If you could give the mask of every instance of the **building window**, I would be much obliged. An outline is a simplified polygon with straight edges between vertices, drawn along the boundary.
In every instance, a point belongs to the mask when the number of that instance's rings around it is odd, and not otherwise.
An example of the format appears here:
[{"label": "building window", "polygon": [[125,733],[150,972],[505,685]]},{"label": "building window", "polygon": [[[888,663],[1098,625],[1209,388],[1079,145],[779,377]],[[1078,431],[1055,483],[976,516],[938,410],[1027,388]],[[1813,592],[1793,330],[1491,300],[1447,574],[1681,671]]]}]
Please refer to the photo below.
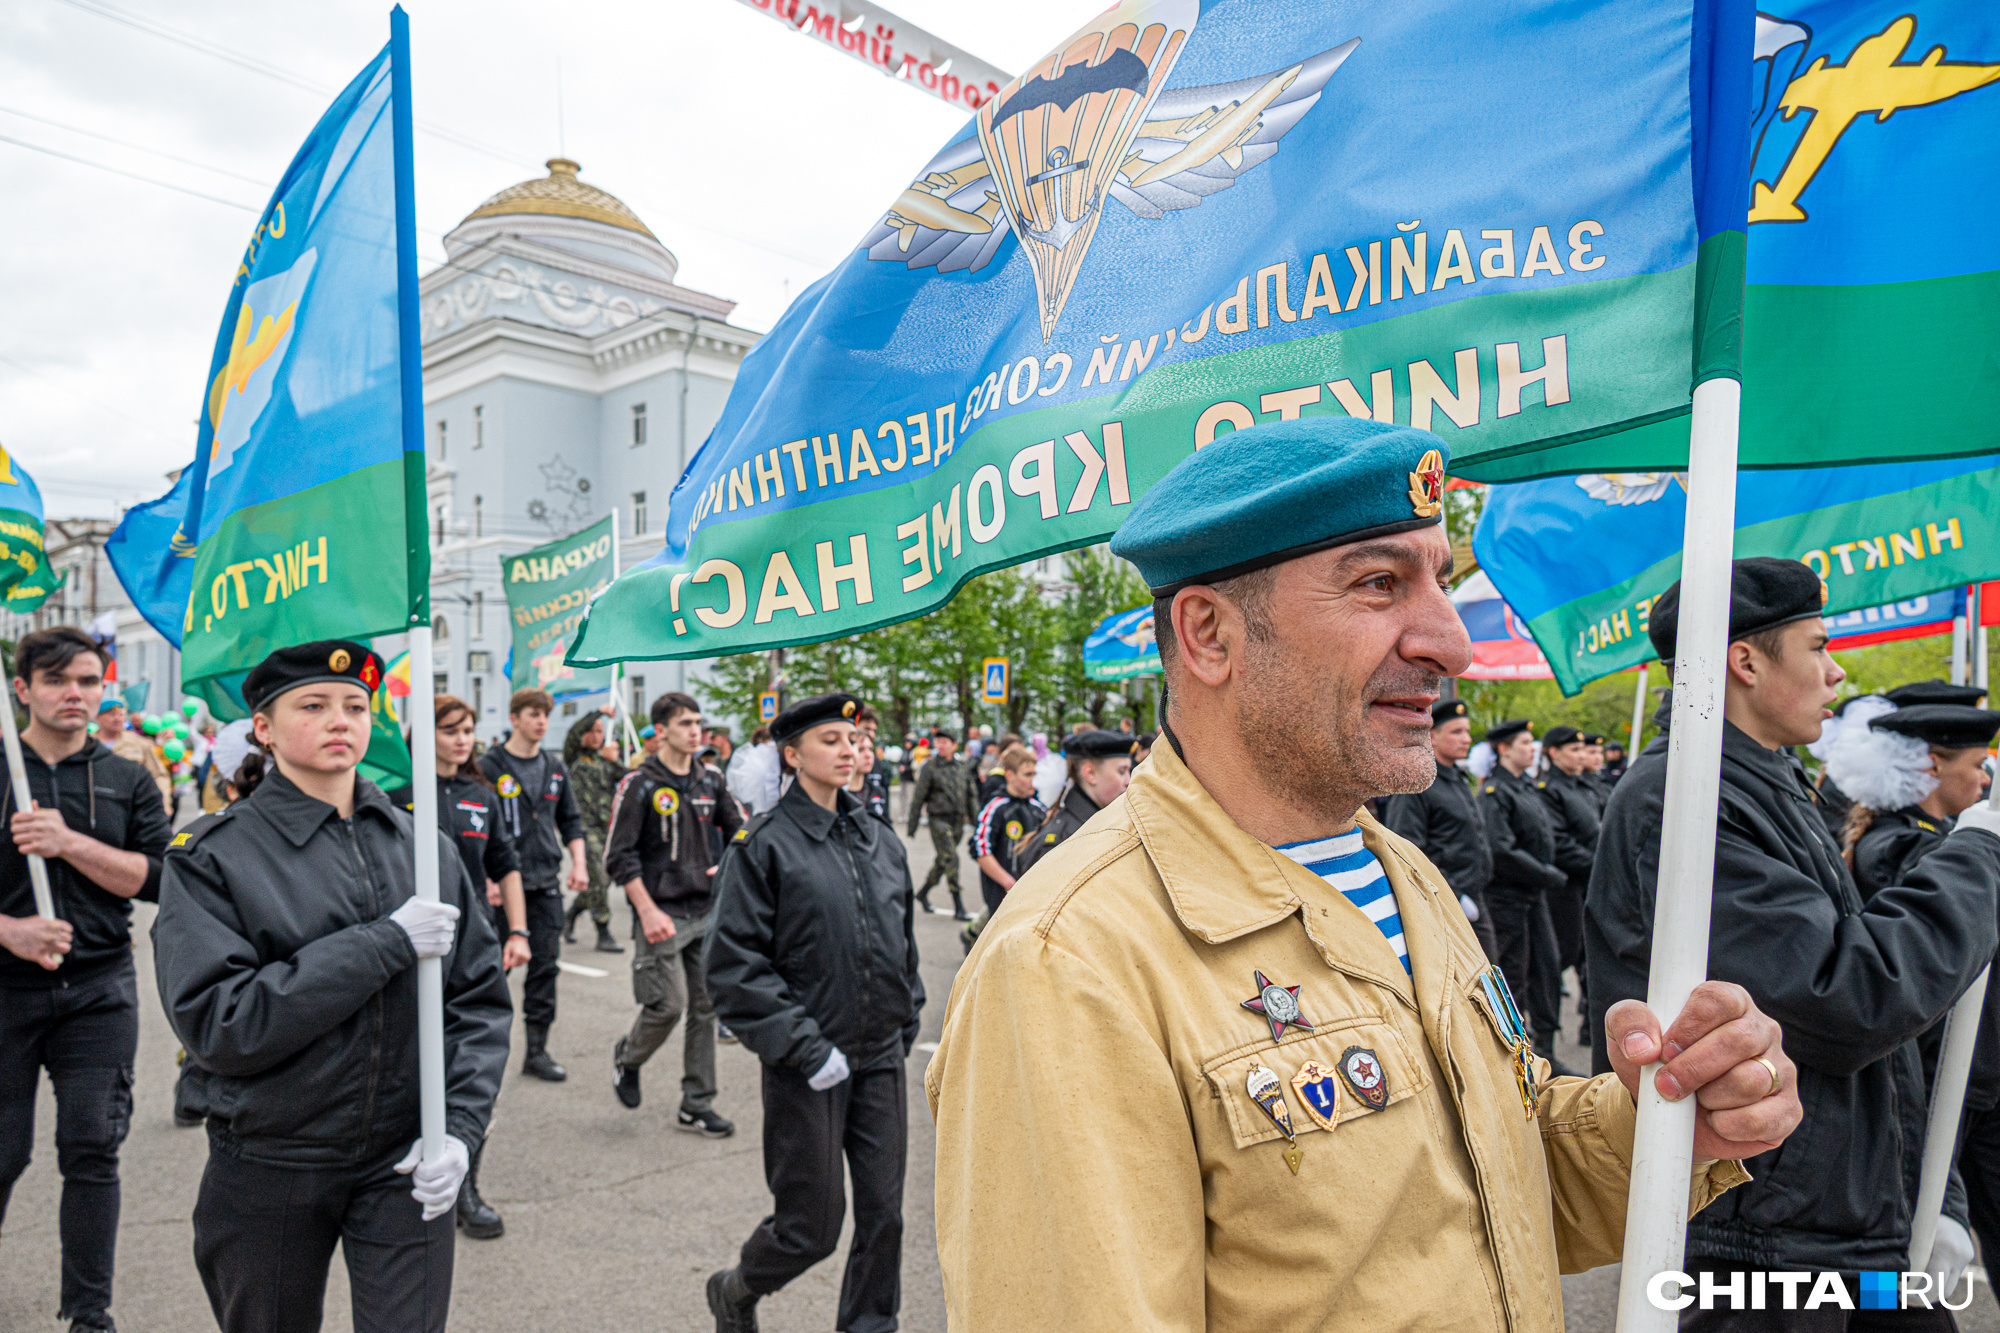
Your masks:
[{"label": "building window", "polygon": [[473,516],[474,538],[478,539],[483,537],[483,496],[475,495],[473,502]]},{"label": "building window", "polygon": [[444,695],[449,693],[449,681],[448,674],[444,672],[436,672],[433,677],[434,695]]},{"label": "building window", "polygon": [[473,595],[473,625],[472,636],[474,640],[482,640],[484,635],[483,620],[483,614],[484,596],[483,591],[476,591]]},{"label": "building window", "polygon": [[475,723],[483,713],[483,677],[475,676],[470,680],[471,702]]},{"label": "building window", "polygon": [[433,639],[435,643],[444,643],[449,641],[449,628],[447,618],[440,614],[433,617]]},{"label": "building window", "polygon": [[474,675],[482,675],[491,670],[490,653],[483,651],[474,651],[467,654],[467,671]]},{"label": "building window", "polygon": [[644,445],[647,441],[647,409],[645,403],[639,403],[632,406],[632,446]]},{"label": "building window", "polygon": [[562,709],[562,716],[567,717],[571,717],[576,715],[578,708],[577,703],[573,700],[568,700],[563,702]]},{"label": "building window", "polygon": [[630,677],[631,699],[631,714],[636,719],[644,719],[647,715],[645,680],[643,676],[634,675]]},{"label": "building window", "polygon": [[483,447],[483,405],[475,405],[473,409],[473,415],[474,435],[473,448],[478,449]]},{"label": "building window", "polygon": [[448,423],[444,420],[439,420],[436,424],[437,448],[440,461],[446,457],[447,449]]},{"label": "building window", "polygon": [[436,512],[435,532],[437,544],[442,545],[445,539],[445,509],[441,505]]},{"label": "building window", "polygon": [[647,531],[647,505],[646,492],[640,491],[631,494],[632,510],[632,536],[643,537]]}]

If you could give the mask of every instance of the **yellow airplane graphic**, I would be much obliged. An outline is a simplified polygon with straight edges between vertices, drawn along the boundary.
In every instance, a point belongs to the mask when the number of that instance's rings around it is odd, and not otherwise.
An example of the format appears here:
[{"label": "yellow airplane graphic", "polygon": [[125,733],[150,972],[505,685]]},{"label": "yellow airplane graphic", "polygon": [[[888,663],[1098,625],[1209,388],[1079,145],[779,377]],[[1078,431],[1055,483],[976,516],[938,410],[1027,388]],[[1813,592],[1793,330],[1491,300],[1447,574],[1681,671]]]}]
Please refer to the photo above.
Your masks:
[{"label": "yellow airplane graphic", "polygon": [[1799,222],[1808,218],[1797,202],[1851,124],[1864,114],[1873,113],[1879,124],[1898,110],[1932,105],[2000,80],[2000,64],[1944,63],[1945,47],[1933,47],[1918,64],[1898,63],[1914,37],[1915,17],[1904,14],[1879,33],[1860,42],[1843,65],[1830,66],[1823,55],[1788,85],[1780,105],[1786,120],[1802,109],[1814,112],[1812,120],[1787,161],[1774,188],[1761,180],[1754,183],[1750,222]]},{"label": "yellow airplane graphic", "polygon": [[0,446],[0,484],[19,484],[12,470],[11,458],[4,446]]},{"label": "yellow airplane graphic", "polygon": [[1263,128],[1262,117],[1273,101],[1292,86],[1304,66],[1296,65],[1269,78],[1257,93],[1245,101],[1232,101],[1228,107],[1204,109],[1200,114],[1170,125],[1151,121],[1141,128],[1140,134],[1182,140],[1189,146],[1154,164],[1138,154],[1128,157],[1122,167],[1134,187],[1145,186],[1203,165],[1219,156],[1232,170],[1243,167],[1243,145]]},{"label": "yellow airplane graphic", "polygon": [[[209,398],[209,413],[212,431],[219,429],[228,393],[232,389],[241,394],[255,371],[268,359],[291,328],[298,304],[295,300],[275,319],[267,315],[257,327],[253,309],[246,303],[241,306],[229,356],[211,387]],[[212,455],[216,446],[212,441]]]}]

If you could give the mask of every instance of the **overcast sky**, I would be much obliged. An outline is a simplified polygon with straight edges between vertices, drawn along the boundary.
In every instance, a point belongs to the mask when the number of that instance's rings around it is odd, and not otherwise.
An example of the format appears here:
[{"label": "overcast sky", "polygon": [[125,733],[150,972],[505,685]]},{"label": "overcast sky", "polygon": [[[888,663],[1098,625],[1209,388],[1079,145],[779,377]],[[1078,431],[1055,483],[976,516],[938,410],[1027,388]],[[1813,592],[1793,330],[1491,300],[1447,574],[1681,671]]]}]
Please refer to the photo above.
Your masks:
[{"label": "overcast sky", "polygon": [[[166,490],[165,473],[191,459],[207,366],[234,267],[270,189],[329,100],[387,40],[386,0],[0,0],[0,442],[38,478],[50,516],[107,515]],[[411,13],[420,247],[427,267],[444,257],[439,237],[496,190],[533,175],[558,151],[558,62],[564,143],[586,179],[623,198],[680,259],[679,283],[739,301],[733,322],[767,330],[792,296],[836,264],[965,115],[730,0],[404,1]],[[1020,69],[1103,6],[1091,0],[894,0],[898,14],[1007,71]],[[280,78],[143,28],[158,28],[282,73]],[[428,125],[487,147],[485,152],[425,131]]]}]

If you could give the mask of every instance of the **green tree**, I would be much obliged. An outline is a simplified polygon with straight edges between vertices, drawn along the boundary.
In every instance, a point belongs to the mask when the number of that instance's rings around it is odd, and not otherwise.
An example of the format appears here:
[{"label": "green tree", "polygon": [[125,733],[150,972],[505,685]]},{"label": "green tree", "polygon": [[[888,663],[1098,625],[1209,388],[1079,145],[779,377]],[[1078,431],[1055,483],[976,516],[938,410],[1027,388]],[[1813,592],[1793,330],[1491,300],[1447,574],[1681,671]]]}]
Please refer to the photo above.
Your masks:
[{"label": "green tree", "polygon": [[1074,550],[1064,557],[1068,586],[1054,607],[1051,622],[1052,649],[1048,681],[1038,715],[1046,730],[1059,737],[1071,719],[1080,714],[1099,727],[1106,725],[1107,711],[1121,695],[1119,684],[1091,680],[1084,671],[1082,651],[1086,637],[1104,617],[1148,603],[1150,592],[1131,564],[1112,555],[1108,546],[1099,545]]}]

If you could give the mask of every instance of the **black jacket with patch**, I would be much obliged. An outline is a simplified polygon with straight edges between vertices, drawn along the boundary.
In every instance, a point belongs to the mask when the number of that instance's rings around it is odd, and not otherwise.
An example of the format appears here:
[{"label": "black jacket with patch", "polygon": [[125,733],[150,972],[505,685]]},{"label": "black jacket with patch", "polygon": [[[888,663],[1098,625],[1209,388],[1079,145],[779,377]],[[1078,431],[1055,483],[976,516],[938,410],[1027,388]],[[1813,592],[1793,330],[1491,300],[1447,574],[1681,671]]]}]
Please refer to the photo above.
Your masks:
[{"label": "black jacket with patch", "polygon": [[1017,879],[1026,872],[1045,855],[1084,826],[1101,808],[1078,786],[1071,782],[1065,789],[1043,823],[1028,834],[1015,848],[1014,869]]},{"label": "black jacket with patch", "polygon": [[1478,789],[1493,862],[1493,887],[1532,897],[1567,884],[1567,873],[1556,864],[1557,836],[1547,802],[1531,780],[1498,764]]},{"label": "black jacket with patch", "polygon": [[519,856],[524,888],[529,891],[559,891],[561,864],[567,844],[585,838],[583,821],[562,760],[557,752],[543,748],[534,758],[521,759],[500,745],[489,748],[479,759],[480,768],[499,793],[502,819]]},{"label": "black jacket with patch", "polygon": [[1601,811],[1597,796],[1587,777],[1570,775],[1557,768],[1535,784],[1547,804],[1556,841],[1554,864],[1565,873],[1570,885],[1580,892],[1587,889],[1600,835]]},{"label": "black jacket with patch", "polygon": [[1444,875],[1455,894],[1471,896],[1480,903],[1493,875],[1493,854],[1484,825],[1482,810],[1465,775],[1455,767],[1438,762],[1435,782],[1424,792],[1392,795],[1383,802],[1382,822],[1391,830],[1415,844]]},{"label": "black jacket with patch", "polygon": [[606,873],[615,887],[639,878],[656,904],[674,916],[693,917],[705,915],[713,904],[716,879],[708,870],[717,864],[715,832],[720,834],[724,851],[744,827],[740,809],[718,772],[696,762],[687,774],[674,774],[658,756],[651,756],[620,780],[614,799],[604,857]]},{"label": "black jacket with patch", "polygon": [[[439,823],[443,831],[450,837],[467,872],[475,900],[484,901],[485,884],[490,880],[496,883],[520,868],[518,853],[500,817],[499,798],[491,786],[463,776],[438,780]],[[392,803],[414,814],[414,789],[408,785],[387,794]]]}]

